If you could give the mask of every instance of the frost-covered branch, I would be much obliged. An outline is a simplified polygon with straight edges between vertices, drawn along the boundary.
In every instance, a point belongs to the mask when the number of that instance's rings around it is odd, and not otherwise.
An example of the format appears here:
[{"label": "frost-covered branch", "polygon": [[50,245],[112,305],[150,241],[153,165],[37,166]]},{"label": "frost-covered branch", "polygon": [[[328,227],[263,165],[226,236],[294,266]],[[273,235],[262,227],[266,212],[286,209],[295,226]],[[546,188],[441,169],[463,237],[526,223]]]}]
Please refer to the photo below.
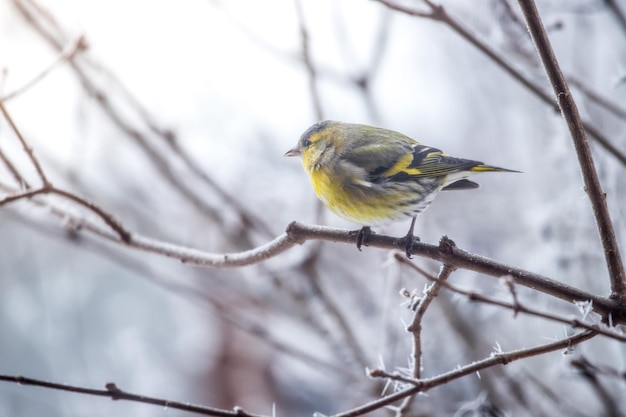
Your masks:
[{"label": "frost-covered branch", "polygon": [[588,331],[583,331],[572,336],[546,344],[530,348],[514,350],[514,351],[494,353],[487,358],[431,378],[415,379],[400,374],[392,373],[377,369],[370,370],[369,375],[373,377],[392,378],[405,383],[412,384],[413,386],[345,412],[333,415],[332,417],[357,417],[389,405],[408,396],[423,392],[457,379],[497,365],[505,365],[514,361],[564,349],[569,349],[578,344],[593,337],[596,332]]},{"label": "frost-covered branch", "polygon": [[[438,295],[440,290],[448,278],[456,268],[444,264],[441,269],[438,276],[426,290],[415,307],[415,310],[412,322],[407,327],[407,331],[413,335],[413,343],[411,357],[412,370],[411,371],[413,378],[420,378],[422,365],[422,322],[426,312],[433,301]],[[402,416],[409,412],[415,396],[406,397],[400,406],[396,414],[398,416]]]},{"label": "frost-covered branch", "polygon": [[450,283],[432,275],[405,257],[403,253],[399,252],[395,254],[395,259],[402,264],[406,265],[429,280],[434,283],[439,283],[441,287],[463,296],[472,302],[478,302],[489,305],[506,308],[514,312],[514,317],[520,313],[564,324],[573,328],[582,329],[592,331],[612,339],[622,342],[626,342],[626,334],[611,329],[606,325],[591,323],[584,320],[592,308],[592,304],[582,303],[580,306],[582,311],[583,319],[568,317],[550,312],[538,310],[528,306],[519,300],[512,280],[506,280],[512,295],[513,302],[507,302],[492,298],[476,292],[462,289]]}]

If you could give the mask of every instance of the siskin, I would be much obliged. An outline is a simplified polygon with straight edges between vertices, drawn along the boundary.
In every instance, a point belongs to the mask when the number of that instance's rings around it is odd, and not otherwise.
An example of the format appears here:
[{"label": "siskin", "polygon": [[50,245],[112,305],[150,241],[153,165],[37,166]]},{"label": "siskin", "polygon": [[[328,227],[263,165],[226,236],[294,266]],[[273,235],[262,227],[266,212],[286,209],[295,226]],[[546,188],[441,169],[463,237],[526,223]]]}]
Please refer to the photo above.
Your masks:
[{"label": "siskin", "polygon": [[426,146],[400,133],[390,130],[359,124],[353,124],[334,121],[322,121],[311,126],[303,134],[294,148],[286,152],[284,156],[301,156],[304,168],[318,197],[332,212],[345,219],[363,225],[357,236],[357,246],[359,250],[371,232],[370,226],[377,226],[412,217],[411,225],[404,241],[407,257],[411,254],[415,218],[430,205],[439,191],[471,189],[477,188],[478,184],[465,178],[475,173],[486,172],[520,172],[483,164],[482,162],[448,156],[438,149]]}]

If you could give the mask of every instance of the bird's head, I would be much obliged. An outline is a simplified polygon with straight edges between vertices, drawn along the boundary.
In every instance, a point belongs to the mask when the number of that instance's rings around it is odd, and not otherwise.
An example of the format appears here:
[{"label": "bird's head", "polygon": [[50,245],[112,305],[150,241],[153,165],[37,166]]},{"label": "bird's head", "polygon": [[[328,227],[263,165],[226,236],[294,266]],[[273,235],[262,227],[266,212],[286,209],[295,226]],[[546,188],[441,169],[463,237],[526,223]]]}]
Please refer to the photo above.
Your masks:
[{"label": "bird's head", "polygon": [[331,162],[335,156],[339,155],[342,147],[341,122],[327,120],[314,124],[305,131],[294,148],[286,152],[283,156],[301,156],[305,168],[309,171],[315,170]]}]

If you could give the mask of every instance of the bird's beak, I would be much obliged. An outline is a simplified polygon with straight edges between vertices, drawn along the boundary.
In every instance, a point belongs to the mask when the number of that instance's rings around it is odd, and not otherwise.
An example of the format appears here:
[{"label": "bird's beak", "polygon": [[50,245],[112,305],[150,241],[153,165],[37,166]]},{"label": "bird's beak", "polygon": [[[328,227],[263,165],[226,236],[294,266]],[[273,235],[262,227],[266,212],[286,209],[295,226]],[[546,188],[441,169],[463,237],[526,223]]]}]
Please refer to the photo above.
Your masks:
[{"label": "bird's beak", "polygon": [[292,148],[294,149],[291,149],[284,154],[284,157],[300,156],[301,155],[301,151],[297,148]]}]

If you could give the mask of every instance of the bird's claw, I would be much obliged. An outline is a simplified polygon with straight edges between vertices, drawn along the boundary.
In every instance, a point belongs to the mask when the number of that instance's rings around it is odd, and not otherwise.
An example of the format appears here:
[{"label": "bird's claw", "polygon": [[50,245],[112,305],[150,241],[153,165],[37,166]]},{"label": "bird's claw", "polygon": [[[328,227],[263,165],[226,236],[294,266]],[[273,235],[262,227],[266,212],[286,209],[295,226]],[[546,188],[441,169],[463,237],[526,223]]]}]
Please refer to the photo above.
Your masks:
[{"label": "bird's claw", "polygon": [[407,258],[410,259],[412,258],[412,254],[413,244],[415,240],[420,241],[419,237],[414,236],[413,231],[414,233],[414,229],[416,218],[416,216],[414,216],[411,223],[410,227],[405,237],[403,238],[405,247],[404,247]]},{"label": "bird's claw", "polygon": [[403,238],[404,241],[404,245],[405,253],[408,259],[412,259],[412,253],[413,245],[415,241],[419,242],[420,240],[421,239],[417,236],[413,236],[412,232],[408,234]]},{"label": "bird's claw", "polygon": [[368,246],[367,244],[367,240],[372,233],[371,228],[367,226],[363,226],[357,233],[356,238],[356,247],[360,252],[363,245]]}]

